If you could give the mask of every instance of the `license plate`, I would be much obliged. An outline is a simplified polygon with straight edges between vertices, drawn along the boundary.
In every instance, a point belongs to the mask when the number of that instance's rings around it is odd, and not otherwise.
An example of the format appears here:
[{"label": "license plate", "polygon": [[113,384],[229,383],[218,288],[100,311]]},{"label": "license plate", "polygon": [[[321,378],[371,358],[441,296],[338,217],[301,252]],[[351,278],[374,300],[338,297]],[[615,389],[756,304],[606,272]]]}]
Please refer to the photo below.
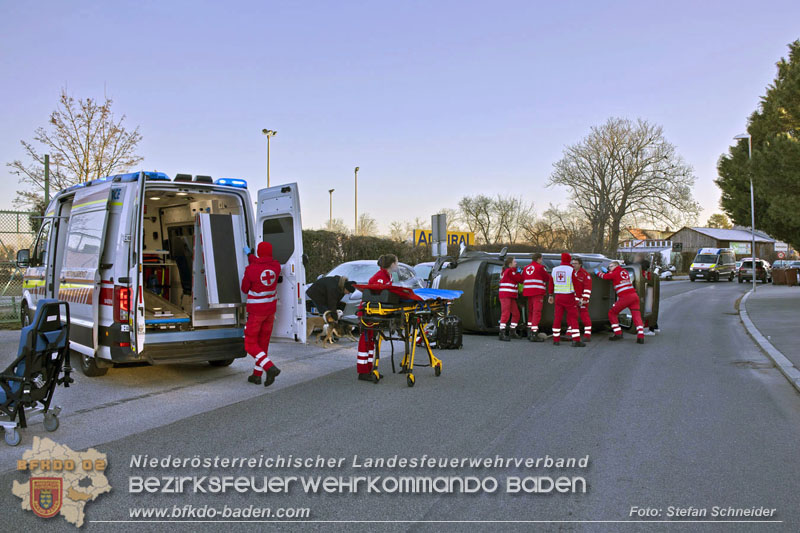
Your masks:
[{"label": "license plate", "polygon": [[704,274],[700,273],[696,274],[696,277],[704,277]]}]

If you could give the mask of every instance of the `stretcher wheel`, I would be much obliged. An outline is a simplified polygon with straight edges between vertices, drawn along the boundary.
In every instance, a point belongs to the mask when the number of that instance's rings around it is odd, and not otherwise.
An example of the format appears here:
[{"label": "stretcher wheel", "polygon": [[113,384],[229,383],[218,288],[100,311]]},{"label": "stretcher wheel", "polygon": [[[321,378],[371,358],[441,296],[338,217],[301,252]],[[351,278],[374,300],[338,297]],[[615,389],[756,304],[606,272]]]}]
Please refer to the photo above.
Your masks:
[{"label": "stretcher wheel", "polygon": [[379,372],[378,370],[373,370],[374,383],[377,384],[383,376]]},{"label": "stretcher wheel", "polygon": [[53,432],[57,430],[59,426],[59,420],[57,416],[49,413],[44,416],[43,422],[45,430],[49,432]]},{"label": "stretcher wheel", "polygon": [[415,379],[413,374],[409,373],[407,376],[407,383],[408,387],[413,387],[415,383]]},{"label": "stretcher wheel", "polygon": [[21,439],[21,435],[17,429],[5,429],[5,442],[10,446],[16,446],[20,443]]},{"label": "stretcher wheel", "polygon": [[439,363],[434,367],[435,376],[438,377],[441,375],[442,369],[442,365],[443,364]]}]

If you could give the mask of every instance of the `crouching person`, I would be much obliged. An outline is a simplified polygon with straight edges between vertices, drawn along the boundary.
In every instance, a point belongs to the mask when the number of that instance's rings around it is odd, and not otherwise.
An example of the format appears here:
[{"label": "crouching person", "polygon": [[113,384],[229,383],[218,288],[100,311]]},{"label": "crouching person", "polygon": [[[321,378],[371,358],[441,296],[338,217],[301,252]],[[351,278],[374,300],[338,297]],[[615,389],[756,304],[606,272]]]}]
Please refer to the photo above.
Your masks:
[{"label": "crouching person", "polygon": [[246,267],[240,290],[247,295],[246,311],[248,316],[245,328],[245,351],[255,359],[253,374],[247,378],[249,383],[260,384],[262,374],[266,372],[264,386],[270,386],[281,372],[269,358],[269,344],[273,328],[277,304],[277,285],[280,280],[281,264],[272,257],[272,245],[266,241],[258,244],[256,254],[249,256],[250,264]]}]

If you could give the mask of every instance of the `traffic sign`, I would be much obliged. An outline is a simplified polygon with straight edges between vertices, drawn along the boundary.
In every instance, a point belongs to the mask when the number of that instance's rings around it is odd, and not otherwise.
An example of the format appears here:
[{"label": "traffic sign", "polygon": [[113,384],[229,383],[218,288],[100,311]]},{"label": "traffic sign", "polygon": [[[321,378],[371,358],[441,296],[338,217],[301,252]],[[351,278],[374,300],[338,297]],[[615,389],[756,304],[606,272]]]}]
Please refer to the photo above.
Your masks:
[{"label": "traffic sign", "polygon": [[777,254],[778,259],[784,259],[786,255],[785,252],[781,251],[780,250]]},{"label": "traffic sign", "polygon": [[784,242],[775,242],[774,246],[774,250],[777,252],[787,252],[788,250],[788,244]]}]

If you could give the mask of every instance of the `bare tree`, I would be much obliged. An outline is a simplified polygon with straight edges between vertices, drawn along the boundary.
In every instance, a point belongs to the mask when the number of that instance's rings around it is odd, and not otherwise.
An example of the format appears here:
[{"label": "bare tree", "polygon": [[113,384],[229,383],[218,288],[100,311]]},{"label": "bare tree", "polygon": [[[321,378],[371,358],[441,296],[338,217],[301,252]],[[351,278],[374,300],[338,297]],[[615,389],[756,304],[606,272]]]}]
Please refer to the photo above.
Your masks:
[{"label": "bare tree", "polygon": [[493,219],[493,199],[484,195],[478,195],[473,197],[465,196],[459,202],[459,211],[461,219],[470,231],[475,233],[476,241],[484,243],[494,243],[496,235],[495,225]]},{"label": "bare tree", "polygon": [[335,219],[327,221],[324,226],[325,230],[337,233],[344,234],[348,234],[350,231],[348,227],[345,223],[343,219],[339,218],[335,218]]},{"label": "bare tree", "polygon": [[499,196],[494,200],[493,207],[493,211],[495,216],[496,232],[495,242],[501,242],[510,244],[514,244],[522,237],[525,227],[529,226],[530,222],[535,219],[533,204],[526,202],[520,197],[507,197]]},{"label": "bare tree", "polygon": [[549,185],[562,185],[570,190],[574,206],[584,215],[591,228],[592,252],[616,253],[621,226],[626,217],[642,218],[654,224],[680,225],[681,222],[695,218],[699,212],[699,206],[692,196],[691,189],[696,179],[691,168],[677,153],[675,147],[664,138],[662,128],[640,119],[635,122],[626,119],[612,118],[601,126],[592,128],[589,135],[580,142],[565,149],[562,160],[555,162]]},{"label": "bare tree", "polygon": [[574,209],[561,209],[556,206],[550,205],[540,218],[529,221],[523,228],[522,237],[532,244],[545,250],[556,251],[563,251],[584,252],[589,250],[591,245],[591,228],[582,213]]},{"label": "bare tree", "polygon": [[362,236],[377,236],[377,231],[378,229],[376,220],[367,213],[361,213],[359,216],[358,230],[357,235]]},{"label": "bare tree", "polygon": [[393,240],[397,242],[402,242],[408,239],[411,235],[406,226],[408,224],[398,221],[392,221],[389,225],[389,237]]},{"label": "bare tree", "polygon": [[75,184],[125,171],[142,162],[143,158],[135,153],[141,138],[138,127],[128,131],[123,124],[125,116],[115,117],[112,111],[112,100],[106,96],[102,104],[93,99],[76,100],[62,89],[57,109],[51,113],[47,127],[40,127],[35,130],[33,142],[21,141],[28,161],[15,160],[7,164],[13,174],[19,176],[21,183],[31,186],[30,190],[18,191],[17,204],[31,206],[44,194],[44,155],[49,153],[51,164],[50,176],[52,189],[59,190]]}]

